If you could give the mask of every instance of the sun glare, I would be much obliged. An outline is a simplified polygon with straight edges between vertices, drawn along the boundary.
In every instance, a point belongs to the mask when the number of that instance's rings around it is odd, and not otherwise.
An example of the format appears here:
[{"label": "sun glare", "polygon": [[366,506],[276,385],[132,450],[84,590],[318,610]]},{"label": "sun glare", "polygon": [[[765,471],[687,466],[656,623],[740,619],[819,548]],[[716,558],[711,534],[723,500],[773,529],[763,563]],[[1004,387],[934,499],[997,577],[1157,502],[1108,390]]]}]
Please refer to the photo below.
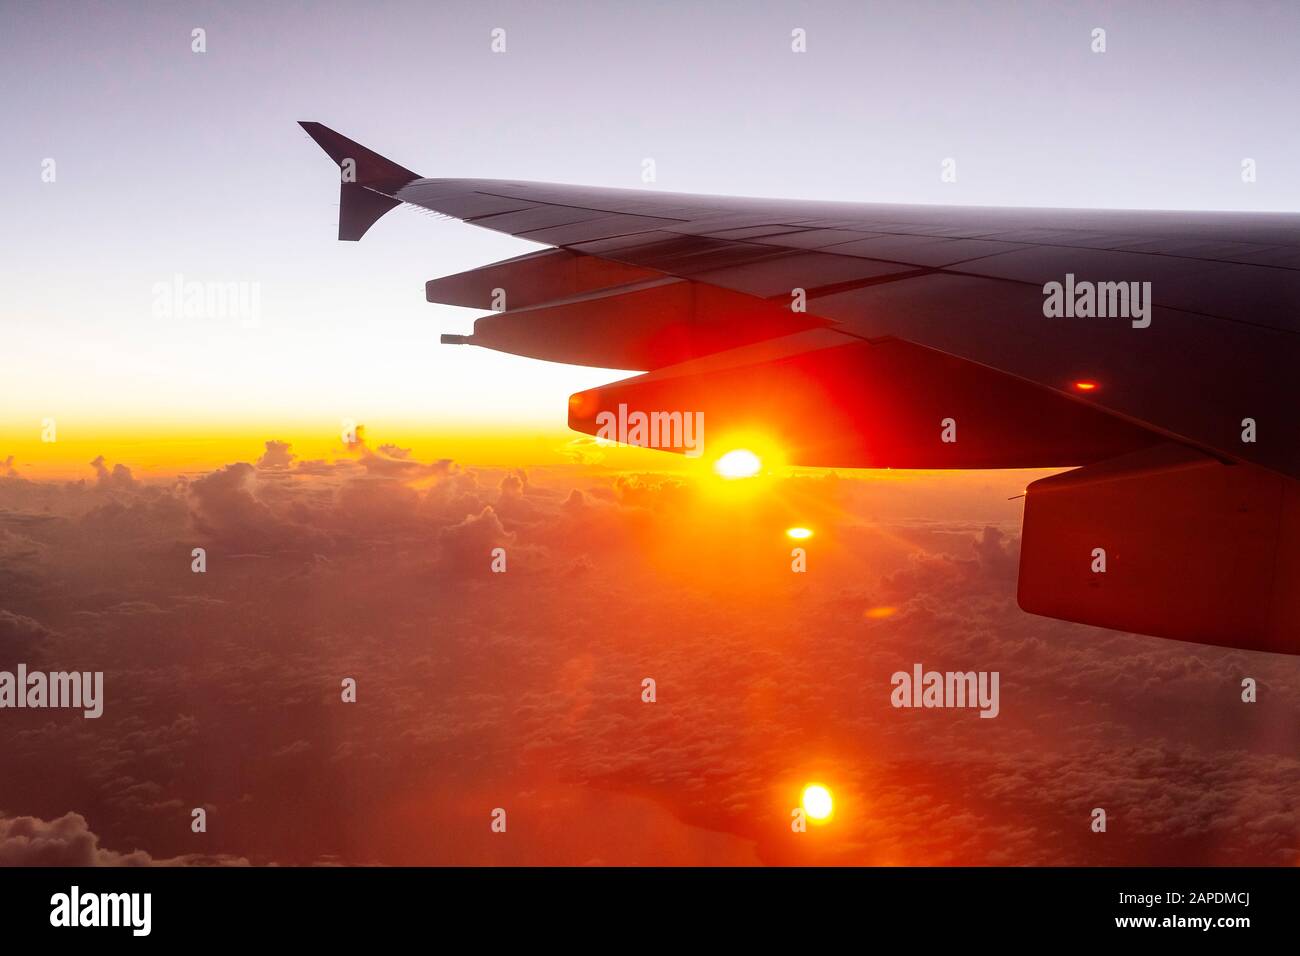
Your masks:
[{"label": "sun glare", "polygon": [[715,471],[725,479],[736,479],[752,477],[758,474],[761,468],[761,461],[753,452],[743,449],[738,449],[729,452],[720,457],[714,464]]},{"label": "sun glare", "polygon": [[833,810],[833,803],[831,794],[825,786],[818,784],[809,784],[804,790],[802,796],[802,806],[809,819],[816,821],[825,821],[831,817]]},{"label": "sun glare", "polygon": [[793,539],[807,539],[813,537],[813,531],[805,527],[793,527],[786,530],[786,535]]}]

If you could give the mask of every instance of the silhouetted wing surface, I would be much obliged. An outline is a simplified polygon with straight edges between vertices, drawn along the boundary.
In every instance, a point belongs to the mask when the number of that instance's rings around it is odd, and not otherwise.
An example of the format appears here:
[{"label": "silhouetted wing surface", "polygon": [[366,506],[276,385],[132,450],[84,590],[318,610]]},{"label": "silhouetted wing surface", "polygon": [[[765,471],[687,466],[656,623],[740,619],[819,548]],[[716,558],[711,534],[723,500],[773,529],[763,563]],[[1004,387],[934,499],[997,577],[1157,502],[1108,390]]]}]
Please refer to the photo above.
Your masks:
[{"label": "silhouetted wing surface", "polygon": [[[974,362],[1083,401],[1162,434],[1228,458],[1241,458],[1300,477],[1300,417],[1293,379],[1300,370],[1300,215],[1066,210],[849,204],[711,197],[501,181],[417,180],[398,190],[396,198],[511,235],[763,301],[761,335],[746,335],[742,324],[707,343],[709,351],[823,324],[856,338],[896,339]],[[1150,327],[1136,328],[1123,318],[1046,318],[1043,285],[1063,281],[1069,273],[1079,282],[1151,282]],[[1257,442],[1242,444],[1242,418],[1259,422]],[[790,313],[794,289],[805,291],[807,313]],[[1096,383],[1088,395],[1078,394],[1077,382]],[[785,323],[773,320],[773,309],[791,316]],[[669,351],[663,361],[680,361],[682,353]]]},{"label": "silhouetted wing surface", "polygon": [[[707,423],[712,447],[737,435],[764,434],[788,463],[837,467],[948,468],[1081,467],[1028,485],[1018,598],[1025,610],[1083,623],[1250,649],[1300,653],[1300,340],[1300,215],[911,206],[714,197],[509,181],[424,179],[318,124],[302,124],[343,169],[339,238],[358,239],[392,204],[407,203],[553,248],[427,282],[428,301],[488,310],[469,336],[445,335],[443,339],[542,359],[646,372],[571,396],[569,426],[603,437],[612,418],[631,409],[658,416],[660,425],[692,415]],[[1053,283],[1071,304],[1078,289],[1107,300],[1106,317],[1047,308]],[[692,448],[674,440],[645,442],[682,453]]]}]

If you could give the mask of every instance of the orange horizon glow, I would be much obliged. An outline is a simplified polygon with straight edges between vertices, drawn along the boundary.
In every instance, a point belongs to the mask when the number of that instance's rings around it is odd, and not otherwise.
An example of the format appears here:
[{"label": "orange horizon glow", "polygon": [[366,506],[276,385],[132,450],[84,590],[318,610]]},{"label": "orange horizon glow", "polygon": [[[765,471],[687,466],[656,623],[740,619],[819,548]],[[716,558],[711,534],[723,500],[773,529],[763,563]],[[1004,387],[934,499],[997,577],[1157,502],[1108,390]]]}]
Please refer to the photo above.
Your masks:
[{"label": "orange horizon glow", "polygon": [[[788,464],[777,447],[755,435],[744,436],[747,467],[759,467],[746,481],[720,475],[715,462],[643,447],[606,443],[564,427],[449,425],[443,421],[368,419],[357,421],[365,446],[345,444],[339,418],[273,418],[202,423],[185,420],[114,420],[71,416],[56,418],[56,441],[42,441],[42,421],[38,420],[0,420],[0,475],[7,464],[21,477],[36,480],[75,480],[93,477],[92,461],[102,456],[109,465],[125,464],[137,478],[159,479],[213,471],[235,462],[254,462],[265,452],[268,441],[287,442],[297,462],[346,460],[390,446],[409,451],[409,458],[425,463],[446,458],[471,468],[569,468],[580,466],[603,472],[660,473],[708,478],[729,500],[761,495],[767,483],[755,478],[854,472],[870,475],[873,480],[894,483],[939,477],[952,486],[983,481],[984,472],[831,468]],[[1060,469],[1027,469],[1036,478]],[[782,524],[782,529],[801,528],[814,535],[813,526]]]},{"label": "orange horizon glow", "polygon": [[[0,424],[0,464],[12,455],[12,466],[22,475],[33,478],[74,479],[88,476],[91,461],[102,455],[110,464],[124,463],[139,477],[162,476],[213,470],[237,461],[254,461],[264,453],[267,441],[288,442],[298,461],[345,459],[363,454],[362,446],[345,444],[340,420],[271,420],[228,424],[169,422],[99,422],[70,417],[56,419],[56,439],[43,442],[41,421]],[[370,451],[387,444],[410,450],[410,458],[425,462],[446,458],[483,467],[560,467],[578,464],[623,471],[694,472],[708,467],[699,460],[652,449],[620,445],[597,445],[594,439],[564,428],[450,427],[443,423],[395,421],[357,422]]]}]

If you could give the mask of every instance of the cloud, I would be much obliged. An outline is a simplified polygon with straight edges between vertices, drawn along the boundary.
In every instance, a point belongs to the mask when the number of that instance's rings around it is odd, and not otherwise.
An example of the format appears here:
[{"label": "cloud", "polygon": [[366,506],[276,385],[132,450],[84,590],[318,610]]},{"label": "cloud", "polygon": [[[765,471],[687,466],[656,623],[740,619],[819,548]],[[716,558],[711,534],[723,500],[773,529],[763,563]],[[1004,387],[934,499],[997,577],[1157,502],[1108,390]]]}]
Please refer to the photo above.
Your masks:
[{"label": "cloud", "polygon": [[454,466],[450,459],[442,459],[426,464],[412,459],[410,450],[400,448],[391,444],[383,444],[376,450],[371,450],[360,443],[361,456],[359,462],[367,472],[375,475],[411,479],[449,474]]},{"label": "cloud", "polygon": [[16,642],[33,641],[48,635],[48,630],[36,620],[4,609],[0,609],[0,645],[8,646]]},{"label": "cloud", "polygon": [[96,472],[97,487],[103,490],[130,491],[135,489],[138,484],[134,478],[130,469],[119,463],[109,470],[105,459],[101,454],[90,463]]},{"label": "cloud", "polygon": [[593,437],[587,436],[579,436],[570,440],[558,450],[561,455],[574,464],[583,465],[594,465],[603,462],[606,456],[599,441]]},{"label": "cloud", "polygon": [[415,521],[420,499],[419,493],[401,480],[392,478],[365,478],[348,481],[339,488],[334,501],[334,515],[340,525],[362,533],[372,533],[379,530],[400,530],[409,526]]},{"label": "cloud", "polygon": [[515,537],[506,531],[496,510],[488,504],[477,514],[468,515],[461,522],[440,529],[438,540],[441,550],[441,568],[455,575],[474,575],[478,569],[489,567],[493,548],[509,546]]},{"label": "cloud", "polygon": [[[0,804],[31,814],[9,852],[31,855],[33,842],[164,863],[206,854],[263,862],[424,863],[759,860],[777,863],[1275,863],[1295,856],[1300,661],[1125,635],[1029,616],[1015,606],[1019,505],[1007,502],[1009,488],[988,476],[940,494],[938,479],[819,474],[773,480],[730,495],[681,475],[611,473],[575,465],[526,470],[421,462],[405,447],[359,443],[340,461],[298,462],[287,442],[270,442],[258,463],[236,463],[180,481],[132,479],[104,495],[96,478],[73,483],[0,478],[0,647],[52,668],[105,670],[105,716],[93,725],[44,712],[7,712],[0,724],[0,753],[23,772],[0,775]],[[937,668],[996,669],[1002,674],[1001,715],[994,721],[948,711],[902,712],[889,706],[890,673],[918,661]],[[833,841],[790,841],[789,804],[805,780],[826,778],[842,801]],[[530,840],[484,845],[481,809],[506,805]],[[641,816],[626,801],[652,804],[655,837],[625,851],[608,841]],[[807,574],[792,574],[786,528],[795,520],[813,527]],[[213,806],[221,824],[200,840],[187,831],[186,807]],[[1104,840],[1089,839],[1087,810],[1105,804],[1115,822]],[[584,827],[542,824],[562,806],[582,807]],[[1259,680],[1261,705],[1239,702],[1241,676]],[[190,572],[190,549],[208,548],[208,573]],[[491,573],[491,548],[508,549],[509,573]],[[342,677],[358,680],[358,703],[340,701]],[[640,702],[644,677],[657,679],[658,702]]]},{"label": "cloud", "polygon": [[29,815],[13,817],[0,814],[0,866],[78,867],[129,866],[248,865],[247,859],[227,855],[209,856],[201,854],[189,854],[166,859],[155,859],[146,852],[137,849],[126,854],[99,846],[99,837],[89,829],[86,819],[78,813],[70,812],[49,822]]},{"label": "cloud", "polygon": [[260,482],[257,470],[251,464],[242,462],[230,465],[189,482],[187,490],[194,527],[202,535],[211,537],[225,547],[252,551],[282,548],[296,549],[319,546],[325,535],[305,521],[310,515],[310,509],[289,507],[277,512],[264,496],[285,495],[284,487],[267,488]]},{"label": "cloud", "polygon": [[518,498],[524,494],[527,484],[527,476],[525,471],[521,469],[516,469],[504,475],[499,484],[499,490],[502,498]]},{"label": "cloud", "polygon": [[19,662],[34,662],[52,635],[51,630],[38,621],[30,617],[0,608],[0,666],[9,667]]},{"label": "cloud", "polygon": [[265,444],[265,450],[254,465],[259,469],[284,469],[291,466],[296,456],[291,451],[292,446],[290,443],[276,440],[267,440]]}]

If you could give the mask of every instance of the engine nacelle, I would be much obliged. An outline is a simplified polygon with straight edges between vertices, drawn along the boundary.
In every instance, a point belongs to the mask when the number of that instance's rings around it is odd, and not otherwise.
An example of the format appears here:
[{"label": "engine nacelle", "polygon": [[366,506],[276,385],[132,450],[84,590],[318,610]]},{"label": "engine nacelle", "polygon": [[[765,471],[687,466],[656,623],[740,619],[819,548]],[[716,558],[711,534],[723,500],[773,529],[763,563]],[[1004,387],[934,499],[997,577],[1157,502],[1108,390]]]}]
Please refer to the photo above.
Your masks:
[{"label": "engine nacelle", "polygon": [[1028,612],[1114,629],[1217,645],[1292,654],[1300,653],[1300,485],[1282,475],[1248,464],[1226,464],[1179,445],[1168,444],[1140,453],[1039,480],[1029,485],[1026,501],[1018,593],[1019,605]]}]

